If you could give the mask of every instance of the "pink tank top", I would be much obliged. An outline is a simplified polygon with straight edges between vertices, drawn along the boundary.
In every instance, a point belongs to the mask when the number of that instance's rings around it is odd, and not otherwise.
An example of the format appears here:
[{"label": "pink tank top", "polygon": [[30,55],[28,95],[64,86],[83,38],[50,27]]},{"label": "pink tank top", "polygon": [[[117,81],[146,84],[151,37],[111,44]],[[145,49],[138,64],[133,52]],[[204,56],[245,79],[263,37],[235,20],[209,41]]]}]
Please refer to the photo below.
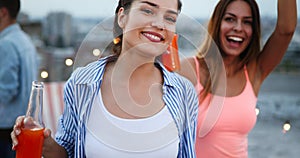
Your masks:
[{"label": "pink tank top", "polygon": [[[212,94],[208,94],[208,95],[202,103],[201,102],[199,108],[196,145],[196,153],[198,158],[248,158],[248,140],[247,138],[248,134],[254,126],[256,122],[256,114],[255,110],[257,99],[256,97],[249,79],[247,70],[245,65],[244,69],[247,82],[242,93],[236,96],[232,97],[227,97],[213,96]],[[198,77],[197,84],[195,87],[199,95],[204,88],[200,82],[200,78]],[[196,72],[197,76],[199,76],[199,65],[198,61],[195,56]],[[209,98],[213,97],[213,99]]]}]

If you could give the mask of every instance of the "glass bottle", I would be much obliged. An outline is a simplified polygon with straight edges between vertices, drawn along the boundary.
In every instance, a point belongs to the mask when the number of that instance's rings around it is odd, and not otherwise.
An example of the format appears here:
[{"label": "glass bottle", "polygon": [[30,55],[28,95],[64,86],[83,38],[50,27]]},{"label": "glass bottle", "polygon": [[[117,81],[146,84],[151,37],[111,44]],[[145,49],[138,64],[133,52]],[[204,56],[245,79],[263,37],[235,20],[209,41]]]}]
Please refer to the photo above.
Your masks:
[{"label": "glass bottle", "polygon": [[43,82],[35,81],[32,82],[32,87],[30,97],[26,114],[21,129],[21,133],[18,135],[18,139],[19,143],[16,150],[16,158],[41,158],[42,156],[42,148],[44,140],[44,136],[43,132],[44,130],[43,115],[43,92],[44,86]]}]

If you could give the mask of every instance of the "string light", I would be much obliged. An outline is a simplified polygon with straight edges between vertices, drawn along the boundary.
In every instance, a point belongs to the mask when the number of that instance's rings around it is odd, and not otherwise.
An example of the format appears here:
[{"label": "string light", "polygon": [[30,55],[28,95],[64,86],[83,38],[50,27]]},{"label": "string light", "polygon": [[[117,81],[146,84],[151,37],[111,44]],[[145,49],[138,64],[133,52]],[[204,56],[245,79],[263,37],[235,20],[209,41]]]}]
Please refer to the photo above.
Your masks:
[{"label": "string light", "polygon": [[113,43],[116,44],[117,44],[122,40],[118,37],[117,37],[113,39]]},{"label": "string light", "polygon": [[255,110],[257,117],[259,115],[260,111],[260,110],[257,106]]},{"label": "string light", "polygon": [[68,66],[72,66],[73,64],[73,60],[69,58],[68,57],[65,61],[65,65]]},{"label": "string light", "polygon": [[291,125],[289,120],[286,120],[288,121],[284,121],[286,122],[284,123],[282,128],[283,128],[282,132],[285,133],[291,130]]},{"label": "string light", "polygon": [[[285,134],[291,130],[292,126],[290,121],[288,120],[286,120],[282,126],[282,132]],[[260,108],[257,106],[255,110],[257,116],[258,116],[260,112]]]},{"label": "string light", "polygon": [[41,78],[45,79],[48,78],[48,72],[44,70],[44,72],[43,70],[40,74]]},{"label": "string light", "polygon": [[101,53],[100,49],[94,49],[92,52],[93,55],[97,57],[101,54]]}]

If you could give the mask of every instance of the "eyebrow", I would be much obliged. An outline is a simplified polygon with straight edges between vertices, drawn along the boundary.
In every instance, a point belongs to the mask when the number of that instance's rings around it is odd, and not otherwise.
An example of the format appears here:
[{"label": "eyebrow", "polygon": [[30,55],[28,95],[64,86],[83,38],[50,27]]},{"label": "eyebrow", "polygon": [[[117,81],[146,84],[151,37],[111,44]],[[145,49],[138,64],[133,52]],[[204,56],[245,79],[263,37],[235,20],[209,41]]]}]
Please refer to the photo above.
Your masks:
[{"label": "eyebrow", "polygon": [[[159,7],[157,4],[147,1],[141,1],[141,3],[144,3],[156,8],[160,8]],[[172,10],[168,10],[167,12],[173,14],[178,15],[178,12]]]},{"label": "eyebrow", "polygon": [[[224,14],[226,15],[227,14],[232,16],[236,17],[236,15],[232,13],[227,12],[227,13]],[[247,16],[243,18],[247,19],[252,19],[254,17],[250,16]]]}]

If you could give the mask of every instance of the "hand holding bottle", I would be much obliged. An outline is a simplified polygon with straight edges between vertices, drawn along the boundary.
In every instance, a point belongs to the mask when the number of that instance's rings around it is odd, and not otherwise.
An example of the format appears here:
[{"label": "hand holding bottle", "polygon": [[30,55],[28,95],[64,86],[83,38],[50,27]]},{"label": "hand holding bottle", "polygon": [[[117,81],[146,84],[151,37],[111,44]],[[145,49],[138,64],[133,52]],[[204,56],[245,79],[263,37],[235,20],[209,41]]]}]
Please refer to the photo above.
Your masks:
[{"label": "hand holding bottle", "polygon": [[27,111],[25,116],[19,116],[16,120],[13,131],[11,133],[11,137],[13,144],[12,150],[16,150],[16,158],[41,158],[42,155],[48,158],[55,158],[59,157],[64,158],[68,157],[66,150],[58,144],[55,141],[51,136],[51,132],[50,129],[45,129],[43,121],[42,113],[43,101],[43,83],[34,81],[32,84],[32,88],[31,95]]},{"label": "hand holding bottle", "polygon": [[[25,116],[18,117],[16,124],[12,133],[12,139],[17,139],[17,141],[12,140],[14,144],[13,148],[16,149],[16,158],[40,158],[42,155],[42,149],[44,141],[44,126],[42,114],[43,110],[43,90],[44,86],[42,82],[34,81],[32,83],[32,88],[28,105],[28,108]],[[15,146],[17,142],[18,146]]]},{"label": "hand holding bottle", "polygon": [[[11,132],[11,136],[13,145],[12,149],[15,150],[18,148],[19,142],[18,137],[23,131],[20,129],[23,127],[23,123],[25,118],[25,116],[19,116],[16,120],[13,131]],[[48,145],[46,144],[51,144],[48,142],[52,142],[54,141],[51,136],[51,132],[50,129],[46,129],[46,127],[43,131],[44,141],[43,149],[44,151],[44,147]]]}]

